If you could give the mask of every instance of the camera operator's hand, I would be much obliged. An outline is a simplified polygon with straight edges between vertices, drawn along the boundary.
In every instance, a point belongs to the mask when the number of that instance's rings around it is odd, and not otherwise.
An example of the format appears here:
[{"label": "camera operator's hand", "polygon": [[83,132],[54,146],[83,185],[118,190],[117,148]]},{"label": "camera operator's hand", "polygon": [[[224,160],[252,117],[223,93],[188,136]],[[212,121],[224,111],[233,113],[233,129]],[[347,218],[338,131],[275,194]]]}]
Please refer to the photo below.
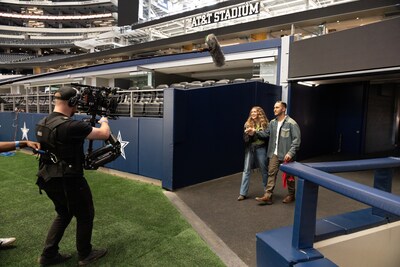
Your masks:
[{"label": "camera operator's hand", "polygon": [[92,131],[86,138],[90,140],[107,140],[109,137],[111,132],[109,126],[107,117],[103,117],[97,122],[101,124],[99,128],[95,127],[92,127]]},{"label": "camera operator's hand", "polygon": [[97,122],[101,124],[104,122],[108,123],[108,118],[107,117],[103,117]]}]

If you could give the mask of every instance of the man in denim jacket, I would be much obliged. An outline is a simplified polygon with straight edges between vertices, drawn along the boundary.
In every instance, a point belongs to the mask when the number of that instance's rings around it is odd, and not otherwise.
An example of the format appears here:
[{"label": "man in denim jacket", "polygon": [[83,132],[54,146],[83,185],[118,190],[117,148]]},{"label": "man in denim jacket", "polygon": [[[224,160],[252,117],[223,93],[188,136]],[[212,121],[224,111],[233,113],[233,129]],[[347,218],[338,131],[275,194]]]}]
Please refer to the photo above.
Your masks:
[{"label": "man in denim jacket", "polygon": [[[289,162],[295,158],[296,154],[300,147],[301,137],[300,129],[295,120],[286,115],[286,110],[287,106],[285,102],[277,101],[274,106],[274,115],[277,117],[271,121],[266,130],[262,131],[254,131],[250,128],[248,134],[251,135],[256,135],[260,138],[264,138],[269,137],[269,141],[267,155],[269,159],[268,174],[268,180],[264,196],[255,199],[263,205],[269,205],[273,204],[272,196],[275,186],[280,163]],[[295,199],[295,182],[294,178],[287,179],[288,191],[288,195],[283,199],[283,203],[292,203]]]}]

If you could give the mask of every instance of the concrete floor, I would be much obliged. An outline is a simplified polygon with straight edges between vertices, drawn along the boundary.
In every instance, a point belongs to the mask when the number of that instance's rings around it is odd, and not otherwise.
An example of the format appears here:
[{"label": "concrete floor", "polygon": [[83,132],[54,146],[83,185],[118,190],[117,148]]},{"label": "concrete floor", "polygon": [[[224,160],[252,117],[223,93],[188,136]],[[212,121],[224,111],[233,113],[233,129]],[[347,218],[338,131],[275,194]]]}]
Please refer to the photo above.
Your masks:
[{"label": "concrete floor", "polygon": [[[293,224],[294,209],[295,203],[283,204],[282,200],[286,194],[286,189],[283,188],[279,173],[274,195],[274,204],[270,206],[259,206],[254,197],[263,195],[263,190],[260,173],[256,172],[251,176],[249,195],[247,200],[237,202],[241,180],[241,173],[236,174],[181,189],[174,192],[168,192],[169,196],[174,195],[175,203],[180,201],[184,208],[180,208],[189,221],[197,229],[206,241],[213,243],[212,248],[220,251],[216,254],[220,254],[228,266],[256,266],[256,233]],[[318,202],[317,218],[322,218],[368,207],[363,204],[320,187]],[[349,173],[338,173],[337,175],[369,186],[373,186],[373,170]],[[395,194],[400,194],[400,170],[396,170],[391,191]],[[308,162],[322,161],[320,160],[308,160]],[[185,214],[191,213],[189,217]]]}]

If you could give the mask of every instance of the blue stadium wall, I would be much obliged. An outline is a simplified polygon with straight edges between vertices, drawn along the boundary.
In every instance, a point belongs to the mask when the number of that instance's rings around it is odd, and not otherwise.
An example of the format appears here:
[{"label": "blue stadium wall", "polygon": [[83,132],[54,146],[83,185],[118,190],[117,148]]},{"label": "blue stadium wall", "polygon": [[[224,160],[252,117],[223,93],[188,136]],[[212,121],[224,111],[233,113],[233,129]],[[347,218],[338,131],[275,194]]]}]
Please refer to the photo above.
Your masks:
[{"label": "blue stadium wall", "polygon": [[[114,134],[122,143],[122,156],[105,167],[129,173],[137,174],[161,180],[163,188],[172,190],[210,180],[242,171],[244,154],[243,139],[243,125],[249,114],[251,107],[257,105],[263,107],[269,118],[273,118],[273,104],[281,98],[281,87],[259,82],[247,82],[186,90],[169,88],[164,91],[164,118],[148,118],[144,117],[130,118],[122,117],[109,123]],[[22,128],[29,129],[27,136],[29,140],[35,140],[35,124],[47,114],[4,112],[0,114],[0,140],[22,140]],[[93,145],[95,149],[101,146],[102,142],[96,140]],[[83,119],[88,116],[76,115],[74,119]]]}]

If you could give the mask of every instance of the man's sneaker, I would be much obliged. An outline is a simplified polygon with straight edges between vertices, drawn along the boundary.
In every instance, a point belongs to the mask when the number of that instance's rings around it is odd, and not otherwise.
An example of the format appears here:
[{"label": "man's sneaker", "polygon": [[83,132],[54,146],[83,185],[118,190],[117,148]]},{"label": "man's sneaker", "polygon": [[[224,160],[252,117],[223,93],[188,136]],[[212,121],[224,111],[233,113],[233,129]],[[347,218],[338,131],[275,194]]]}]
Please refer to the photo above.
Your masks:
[{"label": "man's sneaker", "polygon": [[87,265],[97,260],[102,257],[107,253],[107,249],[92,249],[92,250],[88,256],[82,260],[78,260],[80,261],[78,262],[79,266],[82,266]]},{"label": "man's sneaker", "polygon": [[239,201],[245,200],[246,198],[246,196],[240,195],[239,196],[237,199]]},{"label": "man's sneaker", "polygon": [[4,248],[12,246],[13,243],[15,242],[16,238],[12,237],[8,238],[0,238],[0,248]]},{"label": "man's sneaker", "polygon": [[57,255],[51,258],[49,258],[42,256],[39,257],[38,262],[40,265],[41,266],[47,266],[59,264],[64,262],[70,259],[73,256],[70,254],[62,254],[58,253]]}]

